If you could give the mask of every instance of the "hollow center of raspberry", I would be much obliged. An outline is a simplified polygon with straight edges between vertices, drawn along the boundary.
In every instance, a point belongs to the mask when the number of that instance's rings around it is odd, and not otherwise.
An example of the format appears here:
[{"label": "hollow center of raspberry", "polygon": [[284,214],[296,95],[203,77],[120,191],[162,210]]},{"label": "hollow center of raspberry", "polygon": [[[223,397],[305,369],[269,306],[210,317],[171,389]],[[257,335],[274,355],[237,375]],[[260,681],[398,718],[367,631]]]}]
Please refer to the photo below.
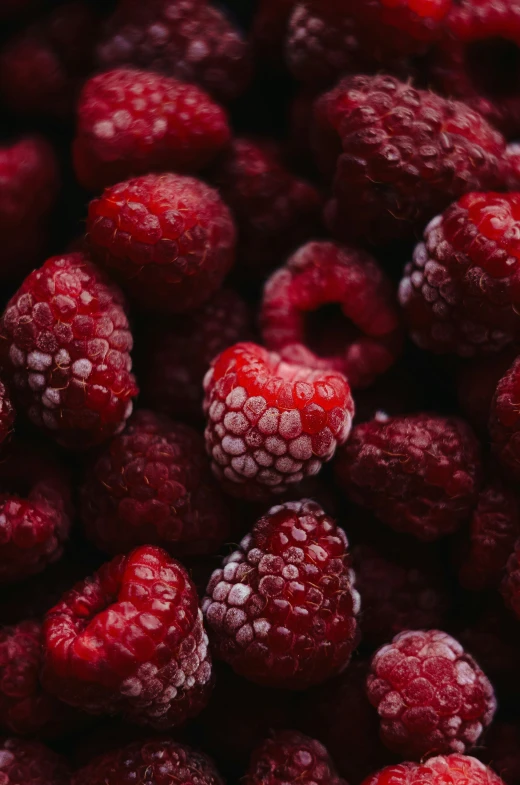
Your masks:
[{"label": "hollow center of raspberry", "polygon": [[320,307],[316,310],[307,312],[304,316],[304,343],[316,355],[324,358],[344,356],[346,348],[357,341],[363,334],[343,312],[339,303],[330,303]]},{"label": "hollow center of raspberry", "polygon": [[497,37],[470,43],[466,48],[466,61],[468,72],[477,91],[481,94],[494,98],[519,95],[520,87],[520,48],[514,43],[501,37]]}]

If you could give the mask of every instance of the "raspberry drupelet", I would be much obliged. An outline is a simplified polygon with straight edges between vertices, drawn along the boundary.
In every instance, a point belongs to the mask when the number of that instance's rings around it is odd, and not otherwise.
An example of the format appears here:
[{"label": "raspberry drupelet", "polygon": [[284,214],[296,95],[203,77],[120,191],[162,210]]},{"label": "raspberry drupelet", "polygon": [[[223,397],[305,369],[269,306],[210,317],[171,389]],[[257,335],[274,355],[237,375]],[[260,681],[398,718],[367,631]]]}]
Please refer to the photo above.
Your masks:
[{"label": "raspberry drupelet", "polygon": [[348,543],[345,534],[317,503],[307,500],[274,506],[253,528],[238,547],[212,575],[202,606],[212,639],[215,655],[229,663],[237,673],[259,684],[290,689],[304,689],[336,675],[347,666],[358,639],[357,614],[359,610],[359,596],[354,586],[354,577],[349,567]]},{"label": "raspberry drupelet", "polygon": [[190,427],[142,409],[132,417],[122,433],[111,440],[89,469],[81,489],[81,514],[88,536],[101,550],[114,555],[126,552],[137,545],[146,544],[158,545],[178,554],[210,554],[215,552],[228,536],[230,514],[210,472],[202,436]]},{"label": "raspberry drupelet", "polygon": [[253,752],[248,770],[242,781],[247,785],[285,785],[290,782],[297,782],[303,785],[347,785],[336,772],[333,762],[326,748],[318,741],[296,731],[286,730],[275,733]]},{"label": "raspberry drupelet", "polygon": [[234,261],[235,231],[230,212],[216,191],[194,177],[165,173],[144,175],[107,188],[101,196],[90,203],[87,221],[87,237],[94,259],[116,277],[135,303],[145,309],[167,313],[188,311],[198,307],[217,291]]},{"label": "raspberry drupelet", "polygon": [[66,702],[93,714],[121,714],[130,721],[160,729],[175,727],[199,713],[208,701],[212,685],[211,661],[195,588],[184,568],[160,548],[145,545],[124,556],[118,556],[64,595],[59,603],[46,614],[44,625],[42,684],[44,688]]},{"label": "raspberry drupelet", "polygon": [[381,738],[387,747],[403,756],[418,760],[430,753],[465,753],[474,747],[492,720],[496,709],[496,702],[492,685],[474,660],[455,639],[440,630],[402,632],[375,653],[367,681],[367,697],[379,713]]},{"label": "raspberry drupelet", "polygon": [[70,772],[64,758],[39,742],[7,737],[0,742],[0,776],[4,785],[70,785]]},{"label": "raspberry drupelet", "polygon": [[489,424],[489,431],[493,450],[500,463],[510,477],[516,480],[520,477],[520,419],[519,415],[520,387],[520,358],[517,358],[499,381],[491,405]]},{"label": "raspberry drupelet", "polygon": [[8,303],[0,324],[0,347],[6,378],[20,407],[34,424],[47,430],[60,444],[72,448],[82,448],[100,443],[121,430],[132,409],[132,399],[138,391],[131,369],[132,340],[121,292],[103,276],[83,253],[71,253],[48,259],[42,267],[32,272]]},{"label": "raspberry drupelet", "polygon": [[423,541],[432,541],[455,531],[467,521],[476,503],[481,472],[479,444],[468,425],[460,419],[424,413],[395,417],[379,414],[372,420],[354,427],[349,441],[338,454],[335,468],[338,484],[353,501],[373,511],[379,519],[397,531],[410,534]]},{"label": "raspberry drupelet", "polygon": [[501,188],[503,178],[500,160],[505,152],[505,139],[485,119],[462,103],[446,99],[427,91],[417,90],[389,75],[346,77],[333,90],[318,99],[314,108],[313,144],[319,165],[333,177],[333,197],[325,207],[328,225],[340,239],[360,241],[381,245],[393,240],[411,239],[432,218],[467,192]]},{"label": "raspberry drupelet", "polygon": [[205,436],[213,472],[230,494],[255,500],[261,500],[286,491],[307,477],[317,474],[323,463],[332,459],[337,446],[345,442],[350,432],[354,407],[346,377],[332,371],[317,371],[304,366],[285,363],[278,354],[251,343],[235,344],[215,358],[204,380],[205,396],[204,408],[207,416]]},{"label": "raspberry drupelet", "polygon": [[[352,388],[368,387],[378,376],[388,370],[400,352],[402,342],[398,308],[390,282],[372,257],[364,251],[342,247],[330,242],[311,242],[299,249],[286,264],[272,275],[265,285],[260,315],[265,346],[280,353],[285,361],[320,369],[332,369],[345,374]],[[337,306],[328,320],[326,308]]]},{"label": "raspberry drupelet", "polygon": [[135,69],[119,68],[94,76],[85,84],[78,102],[76,135],[73,146],[73,156],[76,175],[82,187],[95,191],[133,176],[156,171],[175,171],[191,173],[199,170],[209,163],[230,141],[230,132],[225,111],[198,87],[155,73]]},{"label": "raspberry drupelet", "polygon": [[417,764],[411,763],[404,763],[389,766],[369,776],[362,785],[466,785],[470,783],[474,785],[504,785],[502,779],[493,771],[476,758],[459,754],[452,754],[444,756],[440,755]]}]

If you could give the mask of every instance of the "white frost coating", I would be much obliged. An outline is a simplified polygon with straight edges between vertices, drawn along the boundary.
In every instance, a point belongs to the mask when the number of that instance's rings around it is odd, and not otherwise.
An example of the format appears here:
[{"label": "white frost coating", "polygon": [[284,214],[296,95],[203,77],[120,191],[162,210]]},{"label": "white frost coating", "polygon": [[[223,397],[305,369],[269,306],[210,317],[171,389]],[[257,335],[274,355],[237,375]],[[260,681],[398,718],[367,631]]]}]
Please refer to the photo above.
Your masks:
[{"label": "white frost coating", "polygon": [[228,455],[232,455],[236,456],[241,455],[246,452],[246,446],[243,439],[226,435],[222,441],[222,448]]},{"label": "white frost coating", "polygon": [[44,406],[51,409],[55,408],[60,405],[61,399],[61,395],[59,390],[55,388],[48,387],[42,395],[42,402]]},{"label": "white frost coating", "polygon": [[33,391],[39,390],[45,387],[46,381],[45,376],[42,374],[34,373],[30,373],[28,379],[29,386]]},{"label": "white frost coating", "polygon": [[278,431],[279,414],[278,410],[274,408],[270,408],[263,414],[258,423],[258,427],[260,431],[264,434],[274,434]]},{"label": "white frost coating", "polygon": [[260,638],[264,638],[268,635],[271,628],[271,624],[265,619],[261,618],[262,619],[257,619],[253,621],[253,626],[256,637]]},{"label": "white frost coating", "polygon": [[302,433],[302,426],[300,413],[297,410],[283,411],[280,418],[279,431],[280,435],[285,438],[296,438]]},{"label": "white frost coating", "polygon": [[226,407],[233,409],[240,410],[246,401],[247,399],[247,394],[246,390],[242,387],[237,387],[229,393],[226,399]]},{"label": "white frost coating", "polygon": [[229,593],[228,598],[228,603],[233,606],[243,606],[248,600],[252,593],[252,588],[244,584],[239,583],[234,585]]},{"label": "white frost coating", "polygon": [[39,371],[41,372],[44,371],[51,366],[52,362],[52,356],[49,354],[37,351],[33,351],[27,355],[27,365],[30,370]]},{"label": "white frost coating", "polygon": [[266,439],[264,444],[266,448],[271,454],[275,455],[280,456],[284,455],[287,451],[287,444],[281,437],[277,436],[271,436]]},{"label": "white frost coating", "polygon": [[304,434],[290,442],[289,447],[289,454],[294,458],[301,461],[310,459],[312,456],[312,441],[310,435]]},{"label": "white frost coating", "polygon": [[54,358],[55,364],[60,367],[68,366],[71,362],[71,358],[67,350],[62,348],[55,354]]},{"label": "white frost coating", "polygon": [[89,376],[92,371],[92,364],[87,358],[83,358],[74,362],[72,366],[72,371],[74,375],[80,378],[85,379]]},{"label": "white frost coating", "polygon": [[95,124],[93,128],[93,134],[99,138],[104,139],[109,139],[113,138],[115,134],[115,130],[114,126],[112,122],[108,120],[104,120]]},{"label": "white frost coating", "polygon": [[243,435],[248,429],[251,426],[245,416],[240,412],[233,411],[227,413],[224,418],[224,425],[228,431],[237,436]]},{"label": "white frost coating", "polygon": [[457,662],[455,667],[456,673],[457,683],[462,686],[465,686],[474,684],[476,680],[476,674],[474,670],[469,663],[462,661]]}]

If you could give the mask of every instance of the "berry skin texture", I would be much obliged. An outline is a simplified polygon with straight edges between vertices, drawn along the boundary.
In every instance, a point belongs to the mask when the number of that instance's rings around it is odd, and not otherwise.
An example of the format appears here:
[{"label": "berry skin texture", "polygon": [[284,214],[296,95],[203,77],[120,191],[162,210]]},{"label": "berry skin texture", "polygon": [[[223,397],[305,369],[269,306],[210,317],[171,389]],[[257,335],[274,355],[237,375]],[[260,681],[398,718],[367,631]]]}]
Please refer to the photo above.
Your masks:
[{"label": "berry skin texture", "polygon": [[44,625],[44,658],[42,681],[44,688],[66,702],[93,714],[119,714],[135,723],[165,729],[177,726],[198,713],[207,702],[211,688],[211,661],[195,588],[183,567],[160,548],[143,546],[126,555],[115,558],[63,596],[60,602],[46,614]]},{"label": "berry skin texture", "polygon": [[342,375],[283,362],[280,356],[252,343],[235,344],[215,358],[204,380],[205,396],[204,409],[207,416],[205,435],[213,472],[230,494],[255,500],[262,500],[284,492],[307,477],[317,474],[323,464],[333,457],[336,447],[344,443],[349,435],[354,409],[348,383]]},{"label": "berry skin texture", "polygon": [[94,76],[85,84],[78,102],[76,136],[73,145],[73,159],[77,179],[83,187],[95,191],[133,176],[150,172],[171,170],[186,173],[196,172],[208,164],[230,141],[230,131],[225,112],[200,88],[162,75],[139,70],[120,68]]},{"label": "berry skin texture", "polygon": [[297,782],[303,785],[345,785],[345,781],[338,776],[331,758],[324,746],[318,741],[296,731],[279,731],[253,752],[249,768],[247,773],[243,780],[246,785],[284,785],[289,782]]},{"label": "berry skin texture", "polygon": [[419,764],[407,763],[389,766],[367,778],[362,785],[466,785],[470,783],[474,785],[505,785],[500,777],[493,771],[475,758],[469,756],[457,754],[434,757]]},{"label": "berry skin texture", "polygon": [[60,257],[52,257],[29,275],[7,305],[0,324],[0,343],[4,368],[16,401],[34,424],[45,429],[62,445],[77,449],[99,444],[122,429],[132,409],[132,399],[138,391],[131,369],[132,338],[124,308],[124,300],[118,288],[108,282],[83,253],[71,253]]},{"label": "berry skin texture", "polygon": [[318,99],[314,108],[313,145],[318,163],[333,179],[333,197],[326,206],[326,219],[329,227],[339,239],[382,245],[393,240],[412,239],[428,221],[465,193],[502,187],[503,176],[500,161],[505,151],[505,140],[482,117],[462,103],[445,99],[430,92],[418,90],[390,76],[348,76],[332,90]]},{"label": "berry skin texture", "polygon": [[379,649],[373,657],[367,683],[368,698],[379,714],[381,724],[380,731],[382,740],[389,749],[406,757],[419,760],[425,755],[433,753],[465,753],[476,745],[482,733],[492,720],[496,709],[496,702],[492,685],[479,667],[458,642],[444,632],[431,630],[399,633],[392,642]]},{"label": "berry skin texture", "polygon": [[132,417],[123,432],[112,439],[90,468],[81,489],[81,515],[88,535],[99,549],[114,555],[127,552],[137,545],[146,544],[160,545],[173,553],[199,555],[214,553],[229,535],[229,513],[220,492],[210,473],[202,437],[189,426],[171,421],[150,411],[140,410]]},{"label": "berry skin texture", "polygon": [[422,413],[390,418],[380,413],[372,421],[355,426],[348,444],[340,451],[335,465],[337,480],[340,486],[352,500],[375,513],[376,517],[397,531],[410,534],[424,541],[433,541],[455,531],[467,521],[476,503],[481,470],[479,445],[469,426],[459,418]]},{"label": "berry skin texture", "polygon": [[460,408],[464,416],[480,436],[486,438],[492,403],[498,383],[510,367],[517,356],[518,351],[513,345],[501,352],[488,354],[484,357],[478,357],[466,363],[461,363],[457,370],[457,395]]},{"label": "berry skin texture", "polygon": [[[261,310],[262,333],[265,345],[279,353],[285,361],[325,370],[329,368],[342,373],[347,377],[352,388],[368,387],[378,376],[388,370],[396,359],[401,349],[401,339],[399,314],[390,282],[374,260],[365,252],[341,247],[329,242],[311,242],[299,249],[284,266],[272,275],[265,285]],[[342,315],[328,325],[320,308],[336,304]],[[312,321],[313,314],[321,320],[321,327]]]},{"label": "berry skin texture", "polygon": [[13,738],[8,738],[0,741],[0,775],[5,785],[70,785],[70,774],[64,759],[60,756],[39,742]]},{"label": "berry skin texture", "polygon": [[226,558],[222,566],[212,574],[202,606],[216,656],[228,662],[238,674],[261,685],[299,690],[319,683],[339,673],[347,666],[358,639],[356,616],[359,610],[359,596],[354,587],[354,576],[349,568],[348,545],[345,534],[316,502],[303,500],[273,507],[241,542],[239,549]]},{"label": "berry skin texture", "polygon": [[453,353],[466,358],[498,351],[519,340],[520,334],[520,257],[515,238],[520,229],[520,194],[471,193],[464,196],[427,226],[423,240],[415,249],[413,260],[406,268],[399,290],[399,298],[407,319],[412,339],[422,348],[439,353]]},{"label": "berry skin texture", "polygon": [[0,444],[6,440],[12,431],[15,419],[15,411],[9,394],[3,382],[0,380]]},{"label": "berry skin texture", "polygon": [[234,261],[235,231],[230,213],[217,192],[198,179],[169,173],[145,175],[107,188],[102,196],[90,202],[87,223],[88,241],[95,260],[116,277],[135,302],[143,308],[166,313],[187,311],[200,306],[218,289]]}]

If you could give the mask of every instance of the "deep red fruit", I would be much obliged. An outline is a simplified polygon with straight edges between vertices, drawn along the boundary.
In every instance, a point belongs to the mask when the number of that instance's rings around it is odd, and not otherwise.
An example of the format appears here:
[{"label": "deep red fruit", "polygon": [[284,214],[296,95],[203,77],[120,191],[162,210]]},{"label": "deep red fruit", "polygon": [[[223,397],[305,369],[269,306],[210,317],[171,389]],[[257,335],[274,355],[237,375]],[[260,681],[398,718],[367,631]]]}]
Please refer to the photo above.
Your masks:
[{"label": "deep red fruit", "polygon": [[132,176],[157,171],[195,172],[208,164],[229,141],[230,133],[225,112],[201,88],[161,75],[144,71],[120,68],[94,76],[85,85],[79,98],[77,130],[73,148],[74,167],[80,184],[91,190],[98,190]]},{"label": "deep red fruit", "polygon": [[102,196],[90,202],[87,223],[88,241],[95,260],[115,276],[137,304],[149,310],[167,312],[182,312],[198,307],[217,291],[234,261],[235,229],[228,209],[216,191],[197,179],[174,174],[148,174],[107,188]]},{"label": "deep red fruit", "polygon": [[378,650],[372,659],[371,670],[367,680],[367,694],[372,705],[377,708],[381,723],[381,739],[390,749],[406,757],[419,760],[425,755],[433,753],[467,752],[475,746],[484,730],[492,721],[496,708],[496,702],[492,685],[477,664],[451,636],[437,630],[399,633],[390,643]]},{"label": "deep red fruit", "polygon": [[[311,242],[299,249],[284,266],[274,273],[265,285],[260,315],[265,346],[280,353],[285,361],[320,369],[332,369],[345,374],[352,388],[367,387],[393,364],[402,347],[398,310],[390,282],[375,261],[366,252],[341,247],[329,242]],[[326,309],[330,306],[337,306],[328,319]]]},{"label": "deep red fruit", "polygon": [[504,781],[508,785],[519,785],[520,781],[520,726],[503,722],[495,722],[486,736],[485,750],[479,755],[485,762],[492,766],[495,771],[499,772]]},{"label": "deep red fruit", "polygon": [[489,425],[489,430],[494,452],[499,461],[514,480],[520,478],[520,409],[519,405],[520,399],[520,358],[517,358],[505,373],[498,383],[491,406]]},{"label": "deep red fruit", "polygon": [[504,785],[500,777],[478,760],[472,757],[458,754],[447,755],[428,759],[421,764],[405,763],[390,766],[368,777],[362,785],[466,785],[470,783],[474,785]]},{"label": "deep red fruit", "polygon": [[195,588],[183,567],[159,548],[144,545],[126,556],[119,556],[101,567],[93,576],[78,584],[46,615],[44,626],[44,664],[42,674],[43,686],[61,699],[90,713],[120,714],[135,722],[161,729],[177,726],[200,711],[208,700],[211,688],[211,661]]},{"label": "deep red fruit", "polygon": [[343,444],[349,435],[353,414],[353,404],[347,380],[339,373],[312,370],[307,367],[283,362],[280,356],[250,342],[233,346],[215,358],[205,378],[206,444],[213,471],[229,492],[253,500],[282,493],[305,478],[317,474],[323,463],[331,459],[337,446]]},{"label": "deep red fruit", "polygon": [[253,752],[249,768],[243,780],[246,785],[285,785],[289,782],[296,782],[307,785],[345,785],[345,781],[340,778],[336,772],[333,762],[326,748],[318,741],[295,731],[278,731]]},{"label": "deep red fruit", "polygon": [[505,156],[502,161],[503,177],[506,186],[506,190],[511,191],[520,191],[520,143],[511,143],[506,148]]},{"label": "deep red fruit", "polygon": [[140,410],[132,417],[121,434],[113,438],[89,470],[81,490],[81,514],[88,535],[100,549],[114,555],[126,552],[139,544],[159,545],[176,554],[213,554],[229,535],[230,514],[211,476],[202,437],[188,426],[157,415],[150,411]]},{"label": "deep red fruit", "polygon": [[518,350],[513,347],[509,347],[501,352],[490,354],[459,365],[456,380],[458,403],[465,417],[480,435],[487,437],[487,432],[492,402],[499,381],[508,370],[518,354]]},{"label": "deep red fruit", "polygon": [[468,425],[460,419],[420,413],[399,417],[388,417],[383,414],[377,415],[372,421],[355,426],[349,441],[339,454],[336,463],[336,476],[340,485],[352,500],[373,511],[379,519],[397,531],[409,533],[421,540],[432,541],[453,532],[467,521],[476,502],[481,469],[479,445]]},{"label": "deep red fruit", "polygon": [[431,219],[464,193],[502,187],[500,160],[505,150],[505,140],[480,115],[461,103],[447,100],[429,92],[418,90],[389,76],[376,76],[355,76],[343,79],[339,85],[316,101],[314,115],[314,148],[322,168],[334,178],[333,197],[326,209],[328,224],[340,238],[383,244],[391,240],[412,238]]},{"label": "deep red fruit", "polygon": [[2,317],[0,336],[4,367],[17,401],[34,424],[44,428],[61,444],[73,448],[81,448],[100,443],[121,430],[132,409],[132,399],[137,393],[136,381],[130,372],[132,340],[121,292],[104,278],[83,253],[71,253],[63,256],[49,258],[42,267],[32,272],[9,302]]},{"label": "deep red fruit", "polygon": [[240,32],[220,10],[198,0],[153,0],[144,4],[139,0],[124,0],[108,22],[104,37],[97,49],[98,61],[103,69],[126,65],[157,71],[184,81],[198,84],[219,100],[226,101],[237,97],[247,86],[252,71],[248,47]]},{"label": "deep red fruit", "polygon": [[347,666],[358,637],[356,616],[359,610],[359,596],[353,585],[353,575],[349,567],[348,544],[344,533],[316,502],[303,500],[274,507],[258,521],[239,546],[212,575],[202,607],[212,638],[216,655],[230,664],[236,672],[259,684],[294,689],[304,689],[337,674]]},{"label": "deep red fruit", "polygon": [[12,738],[0,741],[0,775],[4,785],[70,785],[70,773],[64,758],[54,752],[38,742]]},{"label": "deep red fruit", "polygon": [[15,411],[11,401],[11,398],[5,386],[1,380],[0,383],[0,443],[4,442],[8,437],[12,431],[15,419]]},{"label": "deep red fruit", "polygon": [[280,146],[273,142],[239,138],[234,140],[225,157],[221,159],[213,171],[213,180],[218,187],[224,200],[230,207],[236,220],[238,231],[238,272],[247,277],[263,278],[285,260],[288,254],[319,231],[322,197],[313,185],[291,173],[283,161]]}]

